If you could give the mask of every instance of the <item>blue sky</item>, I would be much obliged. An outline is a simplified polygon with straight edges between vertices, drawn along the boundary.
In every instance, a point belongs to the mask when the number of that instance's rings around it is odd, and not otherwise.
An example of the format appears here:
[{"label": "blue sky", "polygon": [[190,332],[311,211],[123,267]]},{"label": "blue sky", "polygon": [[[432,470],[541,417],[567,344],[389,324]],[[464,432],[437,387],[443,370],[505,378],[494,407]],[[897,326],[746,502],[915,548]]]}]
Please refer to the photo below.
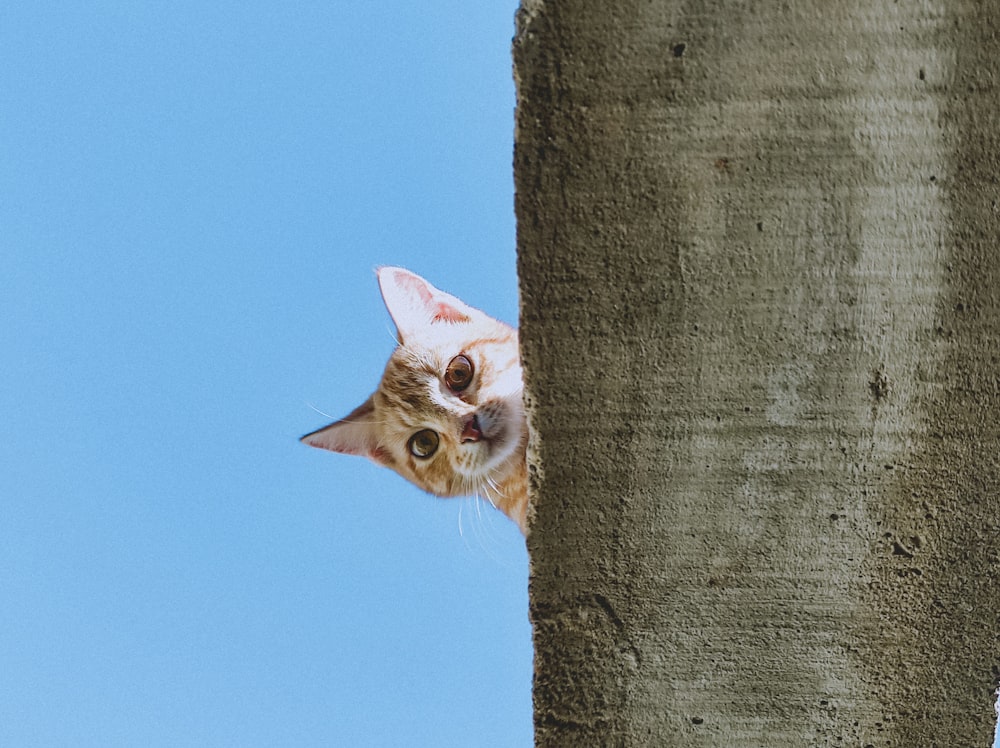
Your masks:
[{"label": "blue sky", "polygon": [[512,173],[513,89],[509,49],[516,2],[347,3],[61,2],[5,3],[0,16],[0,410],[0,746],[213,745],[522,746],[531,744],[531,652],[525,546],[515,526],[499,513],[466,500],[438,501],[366,461],[305,448],[296,438],[359,405],[374,387],[394,343],[372,269],[398,263],[512,324],[517,322]]}]

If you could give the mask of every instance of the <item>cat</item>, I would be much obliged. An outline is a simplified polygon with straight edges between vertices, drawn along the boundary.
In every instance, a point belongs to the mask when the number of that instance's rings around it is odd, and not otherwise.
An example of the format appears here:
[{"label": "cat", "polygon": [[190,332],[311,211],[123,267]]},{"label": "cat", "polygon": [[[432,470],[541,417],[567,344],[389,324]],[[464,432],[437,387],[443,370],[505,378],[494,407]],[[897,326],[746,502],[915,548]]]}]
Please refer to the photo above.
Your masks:
[{"label": "cat", "polygon": [[377,390],[348,416],[300,438],[304,444],[341,453],[361,455],[392,469],[424,491],[442,497],[478,494],[506,514],[527,536],[527,430],[517,330],[439,290],[416,274],[398,267],[383,267],[376,271],[383,299],[397,329],[398,346],[391,355]]}]

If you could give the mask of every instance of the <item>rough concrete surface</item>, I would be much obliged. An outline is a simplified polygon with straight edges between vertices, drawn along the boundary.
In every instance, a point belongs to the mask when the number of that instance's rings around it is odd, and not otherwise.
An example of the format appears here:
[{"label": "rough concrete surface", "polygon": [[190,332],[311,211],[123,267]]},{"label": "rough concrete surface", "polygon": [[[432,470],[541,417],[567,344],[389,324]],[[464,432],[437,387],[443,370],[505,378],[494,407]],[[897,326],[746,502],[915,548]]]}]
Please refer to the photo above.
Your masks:
[{"label": "rough concrete surface", "polygon": [[1000,3],[965,0],[641,1],[523,0],[514,47],[518,94],[515,170],[523,349],[532,438],[531,612],[536,646],[536,743],[541,746],[990,746],[1000,652]]}]

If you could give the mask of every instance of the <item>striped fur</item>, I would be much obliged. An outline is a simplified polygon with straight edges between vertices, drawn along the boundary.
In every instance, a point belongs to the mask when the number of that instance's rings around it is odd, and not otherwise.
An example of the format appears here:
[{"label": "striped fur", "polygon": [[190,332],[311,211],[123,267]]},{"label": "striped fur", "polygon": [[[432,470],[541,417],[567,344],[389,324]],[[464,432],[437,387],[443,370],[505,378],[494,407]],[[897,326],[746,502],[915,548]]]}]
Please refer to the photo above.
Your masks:
[{"label": "striped fur", "polygon": [[[390,468],[424,490],[441,497],[477,495],[488,500],[527,532],[526,422],[522,398],[522,380],[517,331],[457,299],[403,268],[383,267],[377,273],[384,301],[397,327],[398,342],[375,393],[349,416],[301,438],[305,444],[342,453],[364,455]],[[458,391],[449,386],[445,372],[458,355],[473,366],[472,380]],[[436,450],[429,456],[415,454],[410,441],[428,429],[436,435]]]}]

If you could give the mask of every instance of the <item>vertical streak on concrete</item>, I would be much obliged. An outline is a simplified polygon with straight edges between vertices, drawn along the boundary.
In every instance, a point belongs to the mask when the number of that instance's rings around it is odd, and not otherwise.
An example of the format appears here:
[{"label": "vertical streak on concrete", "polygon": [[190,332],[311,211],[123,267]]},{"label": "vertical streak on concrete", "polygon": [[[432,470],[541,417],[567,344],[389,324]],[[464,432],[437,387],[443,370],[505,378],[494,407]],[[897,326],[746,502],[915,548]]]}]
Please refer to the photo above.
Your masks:
[{"label": "vertical streak on concrete", "polygon": [[530,455],[536,504],[530,543],[536,653],[536,738],[540,745],[800,746],[805,745],[989,745],[998,653],[1000,510],[1000,258],[997,254],[997,96],[996,3],[913,0],[874,4],[851,0],[801,2],[524,0],[514,47],[519,91],[515,162],[524,362],[533,438]]},{"label": "vertical streak on concrete", "polygon": [[[876,635],[869,639],[868,659],[881,655],[884,665],[868,683],[886,702],[896,704],[895,731],[925,745],[991,745],[988,735],[994,715],[987,708],[1000,676],[1000,506],[1000,168],[1000,2],[942,4],[941,22],[947,59],[921,49],[919,78],[938,105],[939,125],[946,131],[950,147],[946,161],[937,168],[925,163],[924,182],[947,203],[948,227],[942,238],[943,289],[937,301],[931,339],[918,338],[925,356],[914,364],[925,393],[915,404],[922,414],[923,430],[911,443],[909,460],[895,464],[892,478],[872,503],[883,541],[881,553],[871,553],[865,565],[872,582],[867,601],[879,614]],[[919,225],[912,216],[905,224]]]}]

